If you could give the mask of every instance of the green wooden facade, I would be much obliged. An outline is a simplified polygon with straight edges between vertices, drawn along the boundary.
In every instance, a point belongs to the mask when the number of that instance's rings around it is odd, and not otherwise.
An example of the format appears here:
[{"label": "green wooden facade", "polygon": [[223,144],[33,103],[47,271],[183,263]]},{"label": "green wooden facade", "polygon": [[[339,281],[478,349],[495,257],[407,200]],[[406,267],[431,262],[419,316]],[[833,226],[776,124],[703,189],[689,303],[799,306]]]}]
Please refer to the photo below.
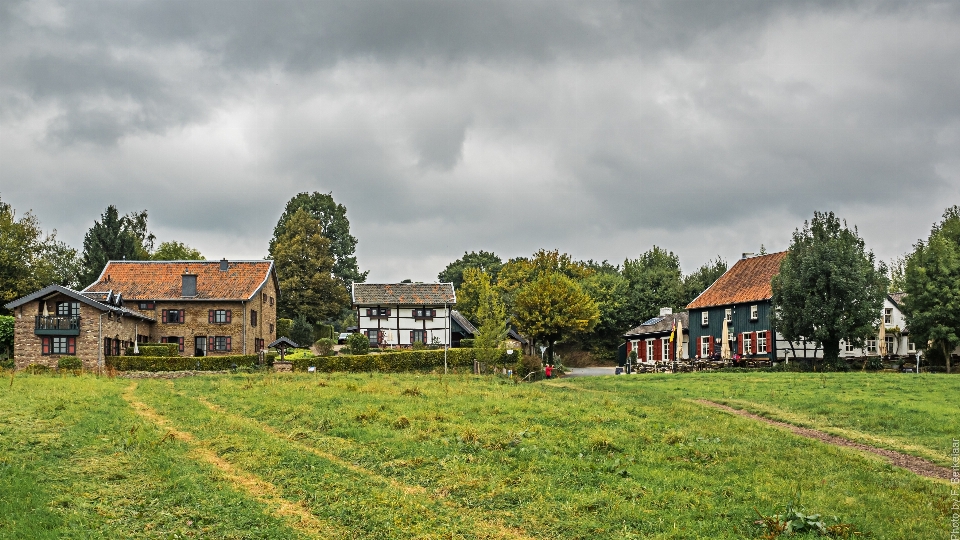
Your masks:
[{"label": "green wooden facade", "polygon": [[[772,360],[776,358],[776,339],[770,323],[770,318],[772,306],[769,300],[738,304],[723,305],[689,310],[689,346],[688,353],[692,359],[701,353],[700,346],[702,336],[710,336],[714,347],[719,353],[722,345],[720,341],[723,321],[727,309],[731,309],[732,318],[728,325],[728,332],[733,333],[736,339],[731,344],[731,352],[736,353],[738,349],[738,340],[742,339],[742,332],[767,332],[767,352],[745,355],[750,359],[767,359]],[[757,319],[751,319],[751,306],[757,306]],[[708,312],[708,325],[702,325],[702,315],[704,311]],[[753,340],[753,350],[756,351],[756,341]]]}]

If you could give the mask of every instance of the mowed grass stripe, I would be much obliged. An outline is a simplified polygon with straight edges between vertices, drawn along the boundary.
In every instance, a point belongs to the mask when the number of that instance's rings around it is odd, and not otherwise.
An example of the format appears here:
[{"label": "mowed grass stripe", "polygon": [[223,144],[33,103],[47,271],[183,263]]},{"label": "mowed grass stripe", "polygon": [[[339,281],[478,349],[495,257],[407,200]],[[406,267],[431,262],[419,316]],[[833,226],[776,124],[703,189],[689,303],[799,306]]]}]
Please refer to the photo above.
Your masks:
[{"label": "mowed grass stripe", "polygon": [[[309,452],[356,473],[370,477],[375,483],[385,486],[389,486],[411,496],[421,496],[460,512],[470,514],[476,528],[484,530],[493,538],[503,538],[524,540],[532,537],[526,536],[521,530],[508,528],[488,515],[484,515],[469,508],[457,504],[447,499],[441,499],[432,495],[423,487],[406,484],[345,460],[334,454],[296,440],[267,424],[262,423],[252,419],[231,414],[223,408],[201,396],[194,396],[195,399],[219,415],[228,416],[232,421],[245,424],[255,429],[259,429],[275,437],[283,439],[292,445],[304,451]],[[348,443],[345,439],[329,437],[323,437],[327,439],[337,439],[337,442]]]},{"label": "mowed grass stripe", "polygon": [[395,488],[389,480],[378,475],[372,476],[361,467],[344,467],[340,458],[332,460],[305,447],[301,444],[265,430],[255,422],[208,408],[193,398],[169,391],[162,383],[141,384],[137,393],[164,415],[180,425],[193,425],[193,437],[236,465],[270,480],[288,500],[300,500],[316,515],[350,530],[352,538],[476,538],[491,539],[524,537],[519,533],[485,523],[482,516],[474,516],[431,500],[416,492]]},{"label": "mowed grass stripe", "polygon": [[181,441],[191,446],[191,455],[216,467],[226,480],[274,510],[275,514],[282,517],[292,527],[311,538],[346,538],[350,535],[345,531],[320,520],[306,509],[283,498],[276,486],[254,475],[238,469],[215,453],[199,444],[191,433],[176,428],[166,419],[149,406],[133,397],[138,383],[133,383],[122,396],[138,414],[165,430]]}]

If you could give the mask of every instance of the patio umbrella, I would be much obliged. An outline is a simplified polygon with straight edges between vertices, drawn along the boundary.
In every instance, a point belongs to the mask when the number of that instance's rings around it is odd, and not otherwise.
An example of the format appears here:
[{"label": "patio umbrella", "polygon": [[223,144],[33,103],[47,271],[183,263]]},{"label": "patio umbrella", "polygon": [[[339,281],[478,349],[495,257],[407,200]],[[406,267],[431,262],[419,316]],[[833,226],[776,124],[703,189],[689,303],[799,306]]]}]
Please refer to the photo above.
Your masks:
[{"label": "patio umbrella", "polygon": [[675,336],[675,340],[676,360],[683,360],[683,344],[682,321],[678,316],[677,320],[677,324]]},{"label": "patio umbrella", "polygon": [[48,309],[47,304],[45,301],[43,304],[43,317],[45,318],[49,317],[49,313]]},{"label": "patio umbrella", "polygon": [[722,341],[721,354],[723,360],[729,360],[731,357],[731,353],[729,344],[728,333],[728,322],[726,318],[723,319],[721,340]]},{"label": "patio umbrella", "polygon": [[878,354],[881,356],[886,356],[887,352],[886,342],[885,337],[885,321],[881,318],[881,323],[879,327],[878,344]]}]

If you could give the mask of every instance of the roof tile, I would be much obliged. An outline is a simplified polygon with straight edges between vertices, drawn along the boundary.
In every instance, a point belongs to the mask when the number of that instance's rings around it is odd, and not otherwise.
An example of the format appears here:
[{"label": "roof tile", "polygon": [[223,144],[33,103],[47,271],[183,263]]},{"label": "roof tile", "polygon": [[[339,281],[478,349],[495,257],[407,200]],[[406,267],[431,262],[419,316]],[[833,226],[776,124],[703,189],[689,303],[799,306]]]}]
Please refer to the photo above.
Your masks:
[{"label": "roof tile", "polygon": [[772,296],[771,279],[779,273],[780,265],[788,252],[784,251],[767,255],[762,255],[740,260],[714,283],[688,305],[686,309],[693,309],[766,300],[770,300]]},{"label": "roof tile", "polygon": [[122,293],[126,300],[181,300],[182,275],[186,272],[197,275],[197,295],[190,299],[207,300],[249,300],[271,275],[273,268],[273,261],[229,261],[227,271],[220,271],[220,261],[109,261],[98,280],[84,289],[85,293],[111,290]]},{"label": "roof tile", "polygon": [[436,283],[432,284],[416,283],[381,284],[355,283],[352,288],[353,305],[362,305],[396,304],[413,305],[456,304],[456,297],[452,283]]}]

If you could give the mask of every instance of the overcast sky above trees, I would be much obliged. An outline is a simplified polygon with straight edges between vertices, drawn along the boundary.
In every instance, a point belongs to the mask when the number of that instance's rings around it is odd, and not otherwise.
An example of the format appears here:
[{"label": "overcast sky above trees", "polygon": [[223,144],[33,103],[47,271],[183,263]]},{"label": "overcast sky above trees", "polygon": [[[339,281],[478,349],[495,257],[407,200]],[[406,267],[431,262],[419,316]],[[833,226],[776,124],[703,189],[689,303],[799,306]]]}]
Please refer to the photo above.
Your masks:
[{"label": "overcast sky above trees", "polygon": [[146,208],[157,239],[184,241],[210,258],[262,258],[284,204],[299,191],[331,192],[347,209],[361,267],[372,281],[429,280],[466,250],[490,250],[505,258],[555,248],[581,259],[633,259],[656,243],[679,254],[686,272],[718,255],[733,261],[742,251],[785,250],[795,229],[816,210],[833,211],[858,227],[869,248],[886,261],[907,251],[960,195],[960,2],[636,2],[361,2],[342,2],[2,2],[0,15],[0,195],[20,212],[30,209],[61,239],[80,249],[84,234],[110,203],[123,213]]}]

